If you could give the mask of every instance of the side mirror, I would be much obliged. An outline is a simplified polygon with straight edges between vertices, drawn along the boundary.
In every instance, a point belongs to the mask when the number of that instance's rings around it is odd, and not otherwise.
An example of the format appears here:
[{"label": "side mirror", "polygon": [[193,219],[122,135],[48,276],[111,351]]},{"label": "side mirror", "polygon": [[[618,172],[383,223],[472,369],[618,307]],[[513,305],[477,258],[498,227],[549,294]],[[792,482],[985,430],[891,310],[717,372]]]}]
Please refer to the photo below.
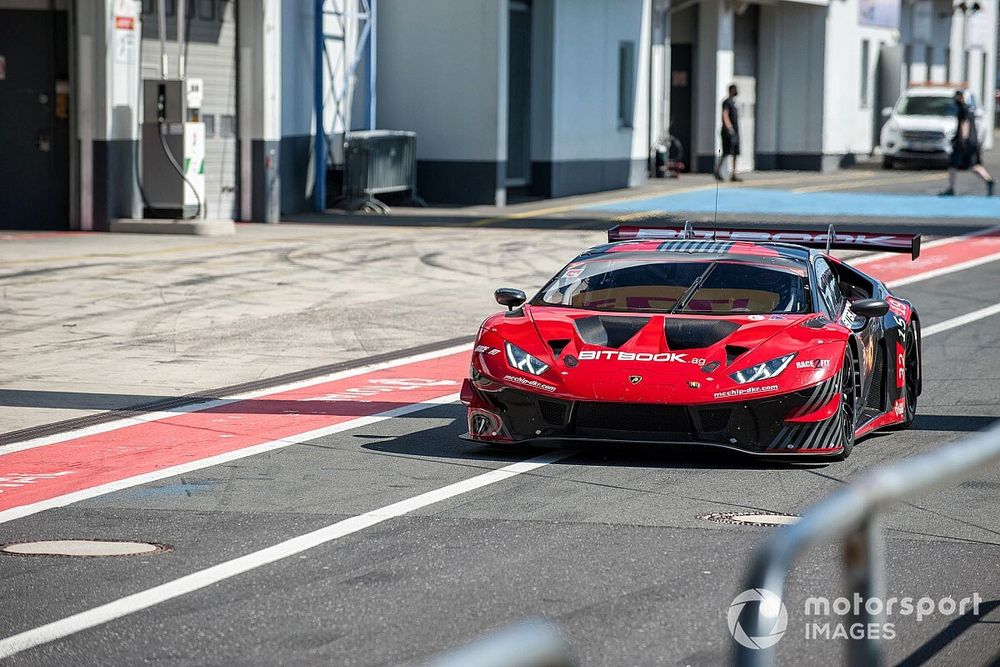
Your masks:
[{"label": "side mirror", "polygon": [[885,107],[881,110],[881,114],[883,118],[888,118],[891,116],[892,112],[892,107]]},{"label": "side mirror", "polygon": [[861,299],[850,304],[850,307],[853,312],[863,317],[870,318],[883,317],[889,310],[889,305],[885,300],[868,298],[870,299]]},{"label": "side mirror", "polygon": [[523,304],[526,300],[526,295],[522,290],[511,288],[500,288],[495,291],[495,298],[498,304],[505,306],[510,310]]}]

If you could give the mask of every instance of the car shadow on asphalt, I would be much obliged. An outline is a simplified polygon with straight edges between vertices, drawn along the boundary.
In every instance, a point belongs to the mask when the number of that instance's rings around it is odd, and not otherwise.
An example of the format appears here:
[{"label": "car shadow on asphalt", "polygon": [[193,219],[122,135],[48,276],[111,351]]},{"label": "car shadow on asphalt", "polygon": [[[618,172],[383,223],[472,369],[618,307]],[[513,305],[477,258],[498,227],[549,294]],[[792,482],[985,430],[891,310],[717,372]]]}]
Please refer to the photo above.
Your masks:
[{"label": "car shadow on asphalt", "polygon": [[679,445],[669,444],[580,442],[510,445],[485,445],[464,440],[459,437],[466,432],[465,409],[462,405],[450,404],[423,410],[415,415],[431,419],[451,419],[448,424],[396,437],[373,433],[361,428],[353,437],[363,441],[362,448],[391,455],[453,459],[467,461],[492,461],[513,463],[561,449],[573,450],[577,452],[563,461],[575,465],[611,467],[715,469],[762,469],[823,468],[831,462],[780,460],[755,457],[730,450],[702,445]]},{"label": "car shadow on asphalt", "polygon": [[995,416],[924,414],[918,413],[910,430],[926,431],[959,432],[974,432],[983,430],[988,428],[1000,418]]}]

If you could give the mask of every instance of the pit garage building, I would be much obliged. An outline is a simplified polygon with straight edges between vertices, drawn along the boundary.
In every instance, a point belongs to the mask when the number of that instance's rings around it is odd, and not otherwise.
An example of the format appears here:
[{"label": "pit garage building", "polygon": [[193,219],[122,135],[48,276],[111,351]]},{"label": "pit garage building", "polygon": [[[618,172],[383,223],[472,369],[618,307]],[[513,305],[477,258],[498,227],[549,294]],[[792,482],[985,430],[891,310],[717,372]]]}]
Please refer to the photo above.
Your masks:
[{"label": "pit garage building", "polygon": [[[144,83],[162,78],[165,51],[167,77],[197,82],[196,90],[184,89],[183,118],[167,119],[173,107],[166,103],[161,128],[165,138],[187,121],[200,123],[193,152],[180,168],[203,188],[197,210],[202,217],[267,222],[316,207],[315,185],[342,157],[338,151],[345,131],[379,128],[416,131],[418,192],[430,203],[502,205],[517,196],[555,197],[635,186],[647,178],[650,149],[670,132],[681,140],[691,170],[709,171],[719,148],[719,105],[730,82],[739,85],[744,169],[832,169],[869,156],[877,144],[882,109],[910,82],[967,81],[983,103],[985,135],[992,142],[998,0],[955,3],[946,0],[337,0],[0,0],[0,225],[5,228],[107,230],[115,219],[140,218],[150,210],[149,195],[157,180],[144,161],[159,146],[143,141],[143,124],[157,117]],[[317,116],[332,148],[316,160]],[[185,19],[178,35],[178,11]]]}]

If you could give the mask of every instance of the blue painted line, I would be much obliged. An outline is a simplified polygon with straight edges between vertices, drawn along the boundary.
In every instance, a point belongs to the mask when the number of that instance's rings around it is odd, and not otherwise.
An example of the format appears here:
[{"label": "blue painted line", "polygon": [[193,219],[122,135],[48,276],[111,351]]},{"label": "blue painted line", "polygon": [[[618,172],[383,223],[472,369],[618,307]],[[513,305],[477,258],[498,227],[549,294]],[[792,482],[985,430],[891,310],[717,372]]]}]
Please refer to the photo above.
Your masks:
[{"label": "blue painted line", "polygon": [[[990,198],[979,196],[940,197],[935,195],[913,194],[835,193],[798,193],[781,190],[745,188],[721,188],[718,194],[718,213],[738,214],[742,213],[782,215],[946,218],[1000,218],[1000,197]],[[716,210],[716,193],[714,189],[661,195],[642,199],[592,205],[584,208],[609,211],[633,212],[659,209],[668,212],[712,212]]]}]

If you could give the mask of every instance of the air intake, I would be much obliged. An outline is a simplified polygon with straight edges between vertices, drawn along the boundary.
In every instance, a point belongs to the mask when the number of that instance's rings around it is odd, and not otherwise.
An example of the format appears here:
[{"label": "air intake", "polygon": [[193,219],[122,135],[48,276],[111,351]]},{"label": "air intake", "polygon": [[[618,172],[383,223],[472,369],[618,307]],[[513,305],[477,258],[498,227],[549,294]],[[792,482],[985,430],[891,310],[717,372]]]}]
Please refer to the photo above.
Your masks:
[{"label": "air intake", "polygon": [[741,347],[739,346],[727,345],[725,349],[726,353],[726,362],[727,366],[731,365],[735,359],[749,351],[749,348]]},{"label": "air intake", "polygon": [[740,327],[737,323],[719,320],[699,319],[678,319],[666,318],[665,323],[665,334],[669,348],[674,351],[709,347],[726,338]]},{"label": "air intake", "polygon": [[571,341],[568,339],[556,339],[552,340],[549,340],[548,343],[553,353],[556,357],[560,356],[562,352],[565,348]]},{"label": "air intake", "polygon": [[581,339],[588,344],[614,348],[619,348],[631,339],[648,324],[650,318],[634,317],[591,316],[575,320],[574,324]]}]

